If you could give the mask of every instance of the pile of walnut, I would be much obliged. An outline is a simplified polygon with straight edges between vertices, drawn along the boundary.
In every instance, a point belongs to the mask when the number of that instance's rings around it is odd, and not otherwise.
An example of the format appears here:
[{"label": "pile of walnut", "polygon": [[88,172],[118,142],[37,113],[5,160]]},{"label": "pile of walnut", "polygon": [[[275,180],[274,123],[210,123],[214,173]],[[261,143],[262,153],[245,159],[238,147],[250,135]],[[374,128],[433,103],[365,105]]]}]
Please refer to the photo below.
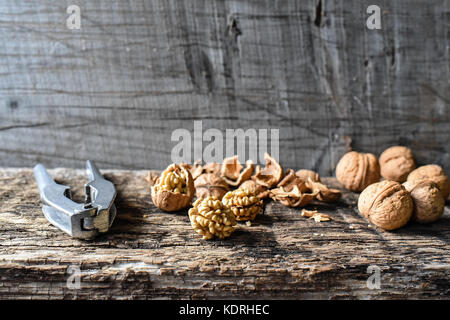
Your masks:
[{"label": "pile of walnut", "polygon": [[[296,172],[290,169],[284,171],[281,165],[273,158],[269,154],[265,154],[266,167],[255,166],[251,161],[247,161],[244,168],[239,162],[237,156],[224,159],[223,164],[209,163],[204,165],[172,164],[157,178],[149,174],[147,181],[152,185],[151,190],[152,200],[157,207],[169,212],[182,210],[190,206],[195,195],[197,199],[189,211],[189,216],[193,229],[205,239],[211,239],[215,236],[221,239],[228,237],[234,230],[237,221],[246,221],[249,225],[263,210],[263,199],[270,198],[290,207],[303,207],[315,200],[326,202],[334,202],[340,200],[341,192],[336,189],[331,189],[321,182],[319,175],[315,172],[310,170],[300,170]],[[312,218],[316,221],[330,221],[330,217],[318,213],[312,215],[304,215]]]},{"label": "pile of walnut", "polygon": [[[441,167],[435,164],[425,165],[416,169],[416,162],[410,149],[402,146],[395,146],[387,149],[381,154],[378,161],[375,155],[355,152],[349,152],[342,157],[336,168],[336,176],[339,182],[346,188],[353,191],[362,192],[359,197],[358,204],[359,212],[375,225],[385,230],[393,230],[404,226],[411,220],[421,223],[430,223],[436,221],[442,216],[446,200],[450,193],[450,181]],[[380,182],[380,177],[386,179]]]}]

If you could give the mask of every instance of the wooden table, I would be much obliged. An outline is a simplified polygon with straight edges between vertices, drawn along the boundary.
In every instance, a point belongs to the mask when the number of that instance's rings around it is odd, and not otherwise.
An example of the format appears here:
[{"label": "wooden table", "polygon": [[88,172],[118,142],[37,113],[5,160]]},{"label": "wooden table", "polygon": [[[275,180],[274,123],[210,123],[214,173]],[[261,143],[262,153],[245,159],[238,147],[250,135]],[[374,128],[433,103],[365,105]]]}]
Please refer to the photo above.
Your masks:
[{"label": "wooden table", "polygon": [[[332,205],[316,203],[308,207],[330,215],[333,221],[317,223],[300,215],[301,209],[291,209],[268,200],[264,212],[249,226],[240,223],[237,230],[228,240],[203,241],[191,228],[186,211],[175,213],[163,213],[152,204],[144,171],[105,171],[105,176],[116,184],[118,192],[117,201],[118,215],[110,232],[90,242],[72,239],[49,223],[41,213],[41,205],[31,169],[0,169],[0,299],[128,299],[177,298],[196,299],[229,298],[330,299],[355,298],[359,299],[386,298],[450,298],[450,207],[446,207],[443,218],[436,223],[429,225],[410,224],[394,232],[384,232],[372,226],[358,214],[356,207],[357,194],[345,192],[340,203]],[[50,171],[58,181],[73,186],[76,200],[82,199],[82,187],[85,182],[84,171],[68,169],[56,169]],[[368,289],[367,280],[376,278],[376,273],[367,273],[370,265],[380,269],[380,289]],[[80,271],[80,289],[75,289],[71,280],[76,279],[78,267]],[[338,185],[333,178],[323,179],[330,185]]]}]

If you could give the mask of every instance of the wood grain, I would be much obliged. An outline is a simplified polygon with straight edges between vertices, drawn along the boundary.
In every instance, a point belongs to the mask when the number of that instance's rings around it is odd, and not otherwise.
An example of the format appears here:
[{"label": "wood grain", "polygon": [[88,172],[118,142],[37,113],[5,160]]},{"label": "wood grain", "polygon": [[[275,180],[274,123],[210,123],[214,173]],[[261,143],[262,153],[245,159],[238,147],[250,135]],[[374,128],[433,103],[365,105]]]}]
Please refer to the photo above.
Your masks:
[{"label": "wood grain", "polygon": [[[203,241],[191,228],[186,211],[171,214],[160,212],[151,202],[148,185],[144,181],[145,171],[106,171],[105,176],[116,184],[118,215],[110,232],[90,242],[72,239],[47,222],[41,212],[38,192],[30,169],[0,169],[0,299],[168,299],[172,298],[193,299],[235,299],[262,298],[297,299],[301,298],[340,299],[356,298],[361,299],[448,299],[450,295],[450,207],[446,207],[444,215],[438,222],[428,225],[410,224],[394,232],[385,232],[369,225],[358,213],[356,208],[357,194],[345,192],[342,201],[336,204],[315,203],[308,207],[330,215],[333,221],[318,223],[301,216],[300,209],[290,209],[271,201],[266,202],[265,211],[249,226],[239,224],[237,231],[227,240]],[[80,170],[58,169],[50,172],[61,183],[72,185],[76,199],[82,199],[81,192],[85,177]],[[381,289],[369,290],[366,283],[370,274],[366,271],[371,264],[381,268]],[[70,265],[81,269],[81,288],[75,291],[66,286]],[[326,179],[329,185],[340,187],[334,179]]]},{"label": "wood grain", "polygon": [[169,0],[99,1],[78,0],[82,15],[81,30],[67,30],[66,25],[66,8],[72,1],[19,0],[1,2],[0,10],[0,166],[31,166],[39,161],[51,166],[83,167],[85,159],[93,159],[103,168],[142,169],[160,169],[170,163],[171,133],[176,128],[192,129],[194,120],[202,120],[204,129],[280,128],[280,160],[286,167],[315,169],[323,175],[330,175],[340,157],[348,148],[350,140],[354,149],[378,154],[390,145],[399,144],[411,147],[419,163],[437,163],[450,170],[449,40],[448,21],[450,10],[447,0],[376,1],[382,10],[382,30],[368,30],[365,26],[369,1],[284,0],[238,1],[207,0],[183,1]]}]

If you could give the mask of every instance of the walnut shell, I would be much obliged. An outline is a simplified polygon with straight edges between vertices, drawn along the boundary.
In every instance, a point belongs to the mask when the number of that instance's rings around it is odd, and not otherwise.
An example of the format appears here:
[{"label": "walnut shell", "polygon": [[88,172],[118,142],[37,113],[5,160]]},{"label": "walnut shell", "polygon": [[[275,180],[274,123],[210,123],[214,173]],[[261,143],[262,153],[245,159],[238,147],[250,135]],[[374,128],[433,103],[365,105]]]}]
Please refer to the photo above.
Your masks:
[{"label": "walnut shell", "polygon": [[430,180],[436,183],[439,187],[443,195],[445,200],[447,199],[450,193],[450,183],[449,179],[443,170],[441,166],[434,164],[425,165],[418,168],[411,172],[408,176],[407,181],[411,181]]},{"label": "walnut shell", "polygon": [[248,160],[245,168],[240,164],[238,160],[238,156],[234,156],[229,158],[224,159],[221,169],[221,176],[229,185],[234,186],[238,186],[245,181],[251,178],[254,169],[254,165],[252,161]]},{"label": "walnut shell", "polygon": [[221,200],[224,195],[229,191],[229,187],[225,180],[218,176],[212,173],[206,173],[201,175],[195,180],[194,184],[196,191],[196,198],[204,198],[208,196],[213,196]]},{"label": "walnut shell", "polygon": [[308,180],[306,183],[307,188],[312,189],[312,193],[316,193],[316,199],[320,201],[327,202],[337,202],[341,197],[341,191],[337,189],[329,188],[324,184],[320,182],[315,182],[310,179],[312,178],[308,178]]},{"label": "walnut shell", "polygon": [[257,183],[267,187],[271,188],[275,186],[280,182],[284,175],[283,169],[279,163],[267,153],[265,153],[264,158],[266,162],[266,166],[262,170],[258,170],[254,177]]},{"label": "walnut shell", "polygon": [[233,231],[236,224],[236,220],[234,215],[228,207],[224,206],[220,200],[215,197],[209,197],[197,199],[188,213],[191,225],[198,234],[202,235],[205,240],[211,239],[216,236],[222,239],[230,236]]},{"label": "walnut shell", "polygon": [[377,158],[373,154],[367,153],[360,153],[352,151],[345,154],[340,160],[336,168],[336,176],[339,182],[347,189],[354,191],[361,192],[368,186],[379,181],[380,179],[380,167]]},{"label": "walnut shell", "polygon": [[310,179],[314,182],[321,182],[320,177],[318,173],[312,170],[304,169],[300,169],[295,173],[297,177],[306,182],[309,178]]},{"label": "walnut shell", "polygon": [[379,160],[381,176],[387,180],[396,181],[402,183],[406,181],[408,174],[416,168],[415,160],[411,150],[409,148],[401,146],[394,146],[387,149],[380,155]]},{"label": "walnut shell", "polygon": [[304,193],[305,192],[310,191],[310,190],[306,185],[306,181],[299,178],[295,172],[291,169],[287,169],[284,178],[277,184],[277,188],[283,187],[284,190],[288,191],[292,191],[295,185],[296,186],[297,186],[300,192]]},{"label": "walnut shell", "polygon": [[302,207],[307,205],[314,200],[318,193],[309,193],[301,192],[296,184],[290,191],[286,190],[282,187],[277,188],[270,191],[270,197],[274,200],[276,200],[286,206],[293,207]]},{"label": "walnut shell", "polygon": [[165,211],[171,212],[180,210],[189,206],[194,196],[195,191],[194,182],[191,173],[185,167],[175,164],[171,164],[166,170],[162,172],[161,176],[157,179],[155,184],[151,188],[151,195],[153,203],[159,208]]},{"label": "walnut shell", "polygon": [[239,186],[239,189],[248,189],[251,193],[255,194],[258,198],[263,199],[268,197],[270,193],[270,191],[268,188],[257,183],[253,180],[248,180],[244,182]]},{"label": "walnut shell", "polygon": [[414,204],[414,208],[412,218],[415,221],[421,223],[430,223],[436,221],[442,216],[444,209],[445,201],[437,184],[429,180],[423,180],[419,181],[408,181],[403,184],[410,193]]},{"label": "walnut shell", "polygon": [[413,201],[408,191],[400,184],[398,182],[385,180],[381,182],[375,183],[369,186],[360,194],[358,202],[358,210],[372,223],[385,230],[393,230],[404,226],[411,218],[413,210]]}]

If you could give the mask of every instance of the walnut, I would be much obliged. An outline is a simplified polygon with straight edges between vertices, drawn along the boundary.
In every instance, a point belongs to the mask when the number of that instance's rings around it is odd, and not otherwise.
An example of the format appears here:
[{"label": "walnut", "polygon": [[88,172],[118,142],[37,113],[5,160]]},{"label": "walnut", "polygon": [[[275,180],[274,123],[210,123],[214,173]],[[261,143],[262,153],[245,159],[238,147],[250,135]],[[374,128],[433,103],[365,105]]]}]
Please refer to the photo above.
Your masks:
[{"label": "walnut", "polygon": [[297,177],[306,182],[308,179],[309,178],[314,182],[321,182],[319,174],[312,170],[302,169],[300,169],[295,173]]},{"label": "walnut", "polygon": [[439,187],[443,195],[445,200],[447,199],[450,193],[450,183],[449,179],[443,170],[441,166],[434,164],[422,166],[412,171],[408,176],[407,181],[431,180],[436,183]]},{"label": "walnut", "polygon": [[275,186],[280,182],[284,175],[283,170],[280,164],[273,158],[266,152],[264,156],[266,163],[265,169],[259,170],[255,175],[255,181],[259,184],[271,188]]},{"label": "walnut", "polygon": [[171,164],[161,175],[151,189],[151,195],[153,203],[160,209],[171,212],[180,210],[189,206],[194,196],[195,190],[192,175],[186,168],[176,164]]},{"label": "walnut", "polygon": [[196,191],[196,198],[204,198],[208,196],[214,196],[221,200],[225,193],[229,191],[229,187],[225,180],[218,176],[214,174],[210,173],[204,173],[195,180],[194,184]]},{"label": "walnut", "polygon": [[270,193],[270,197],[274,200],[280,201],[283,205],[291,207],[300,207],[308,205],[315,198],[317,194],[315,193],[306,193],[301,191],[297,185],[294,185],[291,191],[289,191],[281,187],[274,189],[272,189]]},{"label": "walnut", "polygon": [[247,180],[240,185],[239,189],[243,189],[244,188],[248,189],[251,193],[255,194],[258,198],[263,199],[268,197],[270,193],[270,190],[266,187],[256,183],[254,180]]},{"label": "walnut", "polygon": [[341,191],[337,189],[328,188],[326,185],[320,182],[315,182],[310,179],[312,178],[308,178],[308,182],[307,180],[306,185],[313,193],[316,193],[316,199],[320,201],[327,202],[335,202],[339,200],[341,196]]},{"label": "walnut", "polygon": [[428,180],[420,180],[418,181],[408,181],[403,184],[406,189],[410,192],[413,201],[414,207],[412,218],[415,221],[421,223],[430,223],[436,221],[442,216],[444,209],[445,201],[437,184]]},{"label": "walnut", "polygon": [[229,207],[235,216],[237,221],[243,221],[254,220],[257,214],[262,213],[263,201],[254,194],[247,189],[242,189],[238,189],[231,191],[224,195],[222,201],[225,206]]},{"label": "walnut", "polygon": [[394,146],[387,149],[380,155],[379,160],[381,176],[387,180],[396,181],[402,183],[406,181],[408,174],[416,168],[414,157],[411,150],[409,148],[401,146]]},{"label": "walnut", "polygon": [[229,237],[234,230],[234,226],[236,225],[236,221],[235,217],[229,208],[223,205],[221,201],[216,197],[213,196],[209,196],[205,198],[200,198],[195,201],[192,208],[190,209],[188,213],[191,225],[196,232],[203,236],[205,240],[211,239],[216,236],[222,239]]},{"label": "walnut", "polygon": [[361,214],[365,216],[369,221],[381,228],[387,230],[393,230],[402,227],[408,222],[412,215],[413,209],[413,201],[408,191],[399,182],[385,180],[385,181],[372,184],[365,189],[360,195],[358,202],[358,208]]},{"label": "walnut", "polygon": [[221,175],[228,184],[232,186],[238,186],[245,181],[251,178],[254,168],[254,164],[250,159],[246,163],[246,168],[242,167],[238,160],[238,156],[234,156],[229,158],[224,159],[221,169]]},{"label": "walnut", "polygon": [[352,191],[360,192],[371,184],[379,181],[380,177],[380,168],[377,159],[373,154],[367,153],[360,153],[352,151],[345,154],[338,163],[336,169],[336,176],[339,182],[346,188]]}]

